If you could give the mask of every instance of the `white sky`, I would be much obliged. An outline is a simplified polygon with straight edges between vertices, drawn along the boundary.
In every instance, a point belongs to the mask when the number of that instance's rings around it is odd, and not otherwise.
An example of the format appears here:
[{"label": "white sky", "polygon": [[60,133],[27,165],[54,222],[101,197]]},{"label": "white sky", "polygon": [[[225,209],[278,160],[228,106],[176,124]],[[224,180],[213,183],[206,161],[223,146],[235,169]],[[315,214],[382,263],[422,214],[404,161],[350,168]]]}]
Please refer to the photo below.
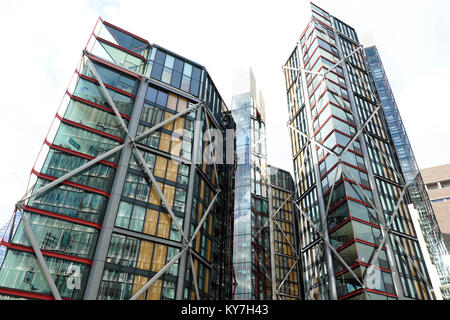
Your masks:
[{"label": "white sky", "polygon": [[[24,193],[29,174],[52,120],[98,16],[137,35],[199,63],[207,68],[227,104],[231,108],[231,71],[241,66],[251,66],[266,102],[268,156],[270,164],[292,171],[290,142],[286,126],[287,110],[283,75],[281,68],[293,49],[310,16],[309,1],[302,0],[292,1],[234,1],[169,1],[106,0],[96,1],[15,1],[0,1],[0,25],[2,44],[0,55],[2,76],[0,80],[1,107],[3,119],[0,131],[3,141],[0,163],[0,226],[11,216],[15,203]],[[315,3],[355,28],[359,34],[372,31],[376,41],[419,165],[423,168],[450,163],[449,132],[450,104],[445,97],[449,87],[450,61],[450,20],[447,15],[450,10],[450,1],[377,0],[316,0]]]}]

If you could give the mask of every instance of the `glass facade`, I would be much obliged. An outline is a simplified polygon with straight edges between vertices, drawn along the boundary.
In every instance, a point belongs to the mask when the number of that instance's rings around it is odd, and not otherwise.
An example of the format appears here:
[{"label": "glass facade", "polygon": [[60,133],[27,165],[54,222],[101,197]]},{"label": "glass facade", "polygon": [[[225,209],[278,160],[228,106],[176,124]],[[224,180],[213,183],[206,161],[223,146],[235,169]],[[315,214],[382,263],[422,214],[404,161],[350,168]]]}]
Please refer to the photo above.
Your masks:
[{"label": "glass facade", "polygon": [[244,71],[243,75],[238,74],[233,76],[233,81],[238,83],[242,81],[245,83],[240,93],[232,97],[232,115],[236,123],[236,168],[234,208],[234,247],[233,266],[237,283],[234,289],[234,300],[260,300],[271,299],[271,285],[268,275],[270,275],[270,249],[269,228],[267,224],[268,218],[267,162],[266,153],[264,110],[262,102],[252,89],[256,85],[251,69]]},{"label": "glass facade", "polygon": [[[427,272],[407,206],[407,201],[403,197],[402,177],[396,174],[400,168],[383,111],[376,112],[378,97],[370,79],[370,74],[366,67],[366,58],[360,47],[357,35],[354,29],[312,3],[312,17],[301,37],[299,44],[285,65],[285,73],[298,204],[304,213],[300,219],[300,244],[302,260],[303,282],[306,299],[396,299],[402,297],[421,299],[432,299]],[[392,228],[386,242],[383,226],[387,222]],[[327,232],[326,236],[318,237],[317,230]],[[401,279],[394,279],[393,272],[397,270]],[[413,258],[408,260],[404,250]],[[364,133],[359,132],[364,124]],[[420,278],[417,269],[423,274]]]},{"label": "glass facade", "polygon": [[[408,186],[409,202],[413,204],[420,214],[421,224],[426,241],[428,250],[440,277],[441,285],[445,285],[450,283],[450,271],[445,259],[448,254],[444,243],[440,229],[421,175],[398,108],[381,60],[378,50],[376,46],[370,46],[364,49],[367,59],[367,66],[376,87],[384,113],[386,117],[386,121],[403,175]],[[450,297],[450,291],[448,289],[443,293],[448,300]]]},{"label": "glass facade", "polygon": [[301,290],[299,273],[300,267],[300,260],[298,254],[298,213],[294,206],[295,196],[295,187],[294,182],[290,173],[272,166],[269,166],[271,196],[269,201],[272,202],[270,209],[271,215],[274,215],[272,228],[273,230],[273,244],[274,260],[272,260],[273,268],[275,274],[272,276],[274,284],[277,290],[276,299],[283,300],[301,300]]},{"label": "glass facade", "polygon": [[[52,299],[52,292],[40,268],[25,230],[22,213],[26,218],[62,299],[96,299],[107,300],[130,299],[170,261],[184,249],[183,237],[171,215],[189,239],[199,227],[189,253],[184,253],[138,298],[151,300],[170,299],[230,299],[232,293],[231,242],[233,214],[232,191],[233,168],[217,157],[225,155],[225,144],[234,145],[234,140],[223,142],[224,152],[215,152],[217,165],[206,163],[201,156],[211,141],[204,139],[209,128],[218,130],[224,138],[226,129],[233,130],[234,123],[227,108],[205,68],[100,19],[95,27],[33,169],[30,183],[32,196],[23,203],[25,209],[16,211],[12,233],[7,231],[1,245],[8,250],[0,270],[0,293],[2,298]],[[121,150],[93,164],[38,196],[33,195],[36,191],[118,146],[124,146]],[[138,159],[141,154],[164,197],[165,202]],[[151,135],[136,139],[145,131],[156,126]],[[125,143],[135,138],[133,147]]]}]

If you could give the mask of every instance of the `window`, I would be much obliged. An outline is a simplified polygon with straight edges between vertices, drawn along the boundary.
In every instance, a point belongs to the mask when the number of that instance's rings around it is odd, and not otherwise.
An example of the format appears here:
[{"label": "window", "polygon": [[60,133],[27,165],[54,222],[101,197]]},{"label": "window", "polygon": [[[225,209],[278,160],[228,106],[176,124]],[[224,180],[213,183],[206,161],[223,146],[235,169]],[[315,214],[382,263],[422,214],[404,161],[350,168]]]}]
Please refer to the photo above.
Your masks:
[{"label": "window", "polygon": [[[149,45],[146,43],[116,29],[111,26],[104,24],[102,29],[99,34],[99,36],[108,40],[115,39],[111,42],[113,42],[126,49],[134,52],[145,57],[146,56]],[[109,32],[109,34],[106,33]]]},{"label": "window", "polygon": [[[139,83],[135,78],[118,72],[118,71],[111,69],[96,62],[92,61],[99,75],[103,81],[105,83],[119,89],[132,94],[135,95],[137,90]],[[91,78],[95,79],[94,75],[88,66],[85,67],[83,74]]]},{"label": "window", "polygon": [[442,188],[445,188],[450,187],[450,180],[445,180],[447,181],[443,181],[440,183]]},{"label": "window", "polygon": [[151,73],[151,77],[161,81],[198,97],[199,96],[199,92],[201,77],[201,69],[163,52],[157,49],[154,57],[153,66]]},{"label": "window", "polygon": [[[73,95],[97,104],[104,106],[109,107],[109,106],[106,100],[103,96],[102,92],[99,86],[92,81],[80,78],[74,91]],[[109,88],[107,88],[108,93],[119,111],[129,116],[130,116],[134,101],[131,97],[120,93]]]},{"label": "window", "polygon": [[[114,148],[121,143],[117,140],[113,140],[96,133],[61,122],[56,135],[52,143],[67,149],[72,150],[96,157]],[[113,157],[115,158],[108,160],[113,162],[118,158],[118,154]]]},{"label": "window", "polygon": [[[79,102],[75,100],[71,100],[64,114],[64,118],[69,120],[97,130],[103,132],[113,135],[117,137],[124,138],[125,134],[123,129],[120,124],[118,119],[115,114],[96,108],[84,103]],[[128,120],[124,119],[123,120],[127,126]]]},{"label": "window", "polygon": [[142,231],[144,225],[145,215],[146,209],[137,205],[122,201],[121,200],[119,207],[116,219],[116,226],[118,227],[127,229],[139,232],[143,232]]},{"label": "window", "polygon": [[175,194],[175,198],[174,205],[173,209],[181,212],[184,213],[185,209],[186,195],[186,191],[182,190],[184,189],[178,189],[177,187]]},{"label": "window", "polygon": [[[36,293],[51,295],[52,293],[38,265],[37,259],[33,253],[23,252],[13,250],[9,250],[0,271],[0,286],[2,287],[25,291],[32,291]],[[64,260],[52,257],[44,257],[45,263],[49,266],[50,272],[59,292],[63,298],[76,299],[82,299],[85,284],[87,280],[89,266],[85,264]],[[79,269],[81,276],[81,288],[77,290],[76,286],[69,288],[68,284],[72,281],[67,281],[70,276],[69,270]],[[31,266],[36,266],[36,268],[30,267]]]},{"label": "window", "polygon": [[[54,219],[43,215],[31,214],[26,212],[25,214],[32,229],[37,242],[43,250],[49,250],[79,257],[91,259],[92,254],[92,244],[98,235],[98,231],[92,228],[58,219]],[[23,223],[20,223],[15,234],[12,242],[16,244],[20,244],[25,246],[29,246],[28,238],[24,232]]]},{"label": "window", "polygon": [[126,177],[123,189],[122,194],[125,197],[142,201],[146,201],[148,197],[149,189],[150,188],[145,178],[141,176],[129,172]]},{"label": "window", "polygon": [[[108,199],[103,195],[64,185],[60,185],[54,189],[49,191],[37,198],[31,198],[28,204],[29,206],[80,219],[93,222],[99,222]],[[49,181],[39,178],[35,185],[34,191],[38,190],[49,182]]]},{"label": "window", "polygon": [[188,184],[189,176],[189,168],[187,165],[181,164],[179,166],[177,179],[177,183],[184,185],[186,185]]}]

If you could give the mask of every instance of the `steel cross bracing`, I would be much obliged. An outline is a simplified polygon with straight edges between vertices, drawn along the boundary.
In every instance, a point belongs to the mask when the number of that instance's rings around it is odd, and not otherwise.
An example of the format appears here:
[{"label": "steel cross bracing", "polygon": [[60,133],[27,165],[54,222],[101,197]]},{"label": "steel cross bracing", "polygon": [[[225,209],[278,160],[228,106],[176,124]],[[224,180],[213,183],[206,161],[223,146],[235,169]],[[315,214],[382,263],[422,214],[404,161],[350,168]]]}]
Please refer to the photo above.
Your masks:
[{"label": "steel cross bracing", "polygon": [[[372,136],[368,134],[366,128],[371,121],[378,113],[382,107],[381,103],[378,98],[371,89],[370,83],[365,83],[373,99],[377,104],[375,109],[365,122],[359,128],[355,135],[340,154],[328,148],[310,136],[299,130],[288,123],[288,128],[308,140],[302,149],[309,148],[312,144],[325,151],[328,154],[337,158],[337,166],[333,184],[329,195],[329,199],[326,210],[326,216],[328,213],[332,197],[336,183],[336,178],[340,168],[345,169],[369,203],[376,212],[383,232],[383,237],[374,255],[372,255],[369,266],[365,271],[362,282],[356,275],[323,234],[295,201],[294,203],[302,216],[309,222],[315,231],[352,276],[361,286],[365,293],[370,287],[369,280],[373,280],[372,273],[377,267],[377,260],[390,234],[393,234],[393,237],[397,242],[402,254],[406,256],[411,265],[415,268],[419,276],[431,290],[432,288],[428,281],[414,262],[410,255],[405,249],[393,232],[391,227],[398,213],[408,187],[403,177],[383,152],[379,150]],[[399,198],[396,206],[388,223],[384,223],[383,215],[381,208],[377,208],[361,186],[353,176],[349,169],[342,163],[342,159],[345,154],[362,133],[366,133],[363,138],[366,137],[382,156],[401,183],[403,190]],[[295,68],[283,66],[283,69],[292,70],[301,73],[310,73],[322,77],[321,83],[327,85],[328,79],[326,75],[338,66],[344,63],[348,63],[347,60],[356,53],[363,50],[363,46],[359,46],[355,50],[346,56],[324,73],[322,68],[321,72],[314,72],[300,68]],[[302,171],[307,157],[305,156],[298,171]],[[345,109],[351,113],[354,119],[356,119],[353,113],[350,109]],[[300,53],[299,46],[297,42],[296,50]],[[295,81],[300,82],[300,76],[298,75]],[[351,187],[357,192],[352,183]],[[370,295],[366,296],[371,300]]]},{"label": "steel cross bracing", "polygon": [[[266,228],[269,227],[270,237],[270,255],[271,267],[273,267],[275,263],[273,253],[274,255],[273,240],[273,226],[274,218],[288,200],[291,198],[292,194],[290,195],[276,211],[273,215],[271,212],[272,210],[271,191],[272,186],[268,178],[268,167],[262,168],[258,161],[253,161],[252,157],[252,164],[256,170],[259,170],[261,176],[261,180],[267,185],[267,190],[269,197],[269,219],[254,233],[254,238]],[[274,275],[272,271],[269,275],[261,260],[261,265],[266,276],[273,284],[275,283],[273,277]],[[254,152],[256,146],[264,142],[266,135],[263,135],[260,139],[251,146],[251,152]],[[277,222],[277,227],[282,233],[283,237],[287,240],[289,244],[292,248],[294,253],[296,251],[284,233],[284,232]],[[272,296],[275,297],[280,288],[275,288],[276,293],[272,292]],[[258,259],[263,259],[258,256]]]},{"label": "steel cross bracing", "polygon": [[[270,212],[269,220],[265,223],[272,223],[272,228],[275,226],[281,233],[283,237],[291,248],[294,255],[295,253],[294,262],[290,269],[285,275],[285,276],[278,286],[273,294],[275,298],[280,298],[280,292],[282,288],[284,283],[294,269],[300,258],[295,247],[291,242],[285,233],[283,229],[275,218],[279,211],[283,208],[285,204],[289,201],[293,202],[292,197],[293,193],[291,193],[279,207],[274,213]],[[268,181],[268,189],[271,193],[272,184]],[[271,252],[274,252],[275,249],[271,245]],[[275,260],[274,262],[272,258],[271,264],[275,264]],[[270,204],[269,208],[272,208],[272,204]],[[276,279],[271,279],[275,283]],[[273,232],[273,230],[270,231]]]},{"label": "steel cross bracing", "polygon": [[[286,274],[283,280],[278,286],[272,296],[278,297],[281,289],[284,283],[288,277],[294,269],[295,265],[297,264],[301,257],[298,253],[297,250],[288,238],[284,231],[275,218],[278,213],[289,200],[291,200],[293,193],[291,193],[277,209],[272,213],[271,211],[269,214],[269,218],[263,226],[262,226],[256,231],[255,236],[271,224],[275,223],[276,228],[281,231],[283,237],[291,248],[295,255],[294,259],[294,263],[290,270]],[[268,186],[268,192],[271,192],[272,185],[267,178],[263,178]],[[276,280],[267,274],[267,277],[273,282]],[[272,244],[270,248],[271,254],[274,250]],[[275,264],[275,260],[274,262],[272,258],[270,263]],[[263,169],[258,165],[257,165],[258,169]],[[273,207],[270,203],[269,208]],[[274,230],[269,230],[272,232]],[[295,213],[292,214],[295,215]]]},{"label": "steel cross bracing", "polygon": [[[275,218],[278,213],[285,204],[289,201],[294,202],[292,198],[294,193],[292,192],[285,200],[278,209],[274,213],[270,215],[270,219],[275,222],[276,226],[281,232],[283,237],[287,242],[295,255],[293,258],[294,262],[291,267],[285,275],[285,276],[276,289],[274,295],[279,298],[282,294],[280,292],[285,282],[294,270],[301,258],[300,252],[295,247],[288,238],[284,231]],[[295,217],[295,211],[293,207],[292,210],[293,217]],[[269,182],[269,190],[273,187]],[[271,262],[275,264],[275,261]]]},{"label": "steel cross bracing", "polygon": [[[280,292],[284,283],[292,272],[293,272],[295,267],[298,263],[301,258],[300,254],[295,247],[291,242],[278,222],[275,218],[278,213],[288,201],[294,202],[292,198],[293,196],[293,192],[289,195],[277,209],[273,213],[273,205],[271,199],[272,185],[269,178],[270,174],[269,167],[263,168],[257,162],[253,162],[255,168],[260,171],[261,175],[261,180],[263,180],[268,187],[269,199],[271,202],[269,205],[269,219],[256,231],[255,236],[263,230],[269,226],[271,227],[270,232],[273,233],[272,229],[275,225],[278,230],[280,230],[283,237],[291,248],[293,253],[295,253],[294,262],[290,269],[277,287],[275,287],[275,292],[271,293],[274,299],[280,298]],[[274,257],[273,259],[274,249],[272,242],[270,248],[271,264],[274,265],[275,264]],[[262,138],[252,146],[252,150],[257,145],[265,140],[265,136]],[[275,283],[276,279],[275,279],[267,274],[268,279]],[[295,218],[295,210],[293,210],[293,215]]]},{"label": "steel cross bracing", "polygon": [[[76,169],[45,185],[36,191],[29,195],[25,195],[16,205],[17,209],[21,211],[22,215],[22,220],[27,237],[38,260],[40,266],[56,301],[62,299],[54,282],[50,272],[28,222],[23,213],[23,204],[31,198],[40,196],[67,180],[90,167],[120,151],[125,147],[130,145],[136,155],[142,169],[150,180],[149,187],[154,186],[165,207],[174,223],[177,230],[182,236],[184,244],[180,252],[176,255],[139,290],[130,300],[134,300],[139,298],[144,293],[174,264],[178,261],[183,254],[187,251],[189,255],[194,286],[197,299],[200,299],[198,288],[198,283],[194,268],[192,256],[192,244],[195,238],[205,223],[221,191],[217,187],[215,194],[196,229],[190,239],[187,238],[182,229],[167,200],[161,190],[149,167],[137,146],[135,142],[146,137],[155,131],[183,116],[193,111],[200,110],[204,110],[208,128],[209,130],[209,116],[211,116],[205,102],[202,101],[180,112],[152,127],[146,130],[135,138],[131,137],[127,127],[96,69],[87,55],[83,52],[89,68],[94,75],[95,79],[99,82],[102,93],[113,110],[119,122],[121,127],[127,135],[128,141],[106,152]],[[216,184],[218,184],[219,177],[217,173],[216,161],[214,161],[214,166],[216,177]]]},{"label": "steel cross bracing", "polygon": [[[264,261],[263,257],[264,253],[259,253],[258,251],[260,250],[254,250],[254,252],[259,263],[262,268],[263,273],[266,277],[267,279],[273,283],[272,273],[267,270],[263,262]],[[267,227],[271,220],[269,218],[264,225],[259,228],[259,229],[252,235],[255,239],[259,233],[260,233]],[[258,162],[254,161],[253,163],[254,167],[262,173],[262,169]],[[261,174],[261,180],[263,180],[268,186],[267,182],[267,178]],[[273,246],[271,244],[270,246],[270,250],[273,250]],[[271,258],[271,263],[273,263],[272,260]],[[255,144],[253,147],[257,146]],[[269,188],[268,191],[269,193]]]}]

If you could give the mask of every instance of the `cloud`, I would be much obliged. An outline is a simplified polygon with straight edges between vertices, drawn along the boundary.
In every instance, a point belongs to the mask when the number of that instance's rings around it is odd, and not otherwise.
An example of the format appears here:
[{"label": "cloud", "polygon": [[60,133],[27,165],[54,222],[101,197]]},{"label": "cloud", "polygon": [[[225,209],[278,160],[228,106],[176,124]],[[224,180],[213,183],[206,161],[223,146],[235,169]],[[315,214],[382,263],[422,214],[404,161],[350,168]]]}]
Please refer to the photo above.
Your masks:
[{"label": "cloud", "polygon": [[[54,115],[96,21],[99,16],[129,31],[200,63],[206,67],[227,103],[231,108],[231,71],[237,66],[251,65],[258,85],[265,97],[267,125],[268,163],[292,172],[291,147],[286,124],[288,117],[283,75],[281,68],[293,49],[310,16],[308,1],[140,1],[24,1],[0,1],[0,26],[3,31],[0,55],[2,66],[0,89],[3,122],[1,128],[3,155],[0,160],[1,197],[0,206],[0,223],[11,215],[15,203],[25,191],[19,180],[26,181]],[[449,50],[448,34],[450,30],[446,14],[450,8],[449,1],[394,1],[316,0],[317,4],[356,28],[358,32],[372,31],[375,35],[382,58],[420,166],[431,166],[450,162],[448,143],[448,102],[439,96],[446,92],[450,65],[447,55]]]}]

